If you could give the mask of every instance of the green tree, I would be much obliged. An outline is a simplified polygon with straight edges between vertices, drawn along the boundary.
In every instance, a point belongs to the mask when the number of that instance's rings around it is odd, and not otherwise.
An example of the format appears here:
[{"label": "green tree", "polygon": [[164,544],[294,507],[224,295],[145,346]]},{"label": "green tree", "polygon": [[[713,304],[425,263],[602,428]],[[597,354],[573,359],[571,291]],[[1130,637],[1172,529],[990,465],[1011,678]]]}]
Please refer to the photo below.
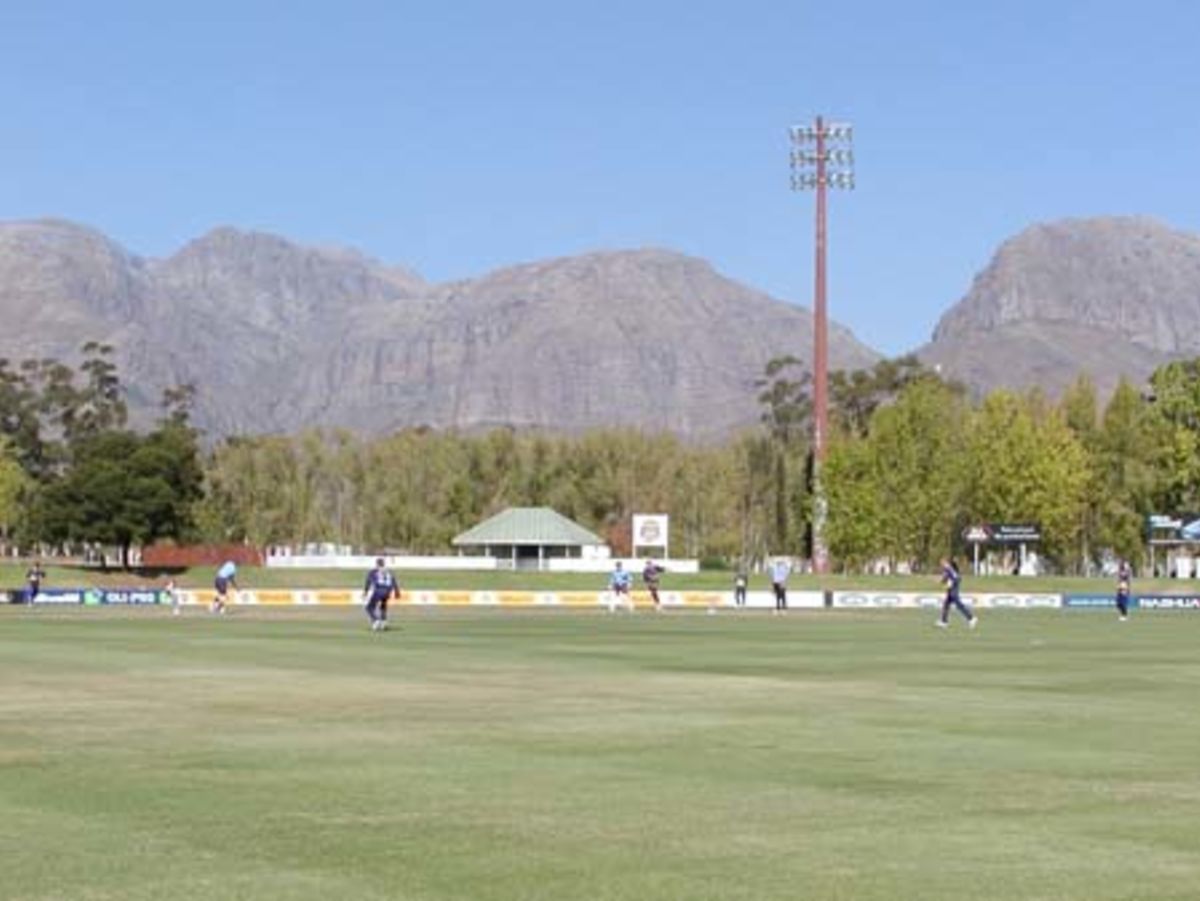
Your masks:
[{"label": "green tree", "polygon": [[824,485],[828,502],[825,536],[832,557],[844,569],[858,569],[879,554],[881,544],[880,523],[884,514],[881,499],[883,493],[879,482],[880,466],[873,446],[863,437],[844,435],[833,440],[828,449],[823,471]]},{"label": "green tree", "polygon": [[42,433],[42,423],[39,414],[40,403],[37,392],[31,382],[28,367],[24,365],[14,369],[6,359],[0,359],[0,435],[11,442],[11,450],[26,473],[35,476],[41,473],[46,465],[46,448]]},{"label": "green tree", "polygon": [[1122,379],[1109,400],[1097,431],[1094,458],[1097,475],[1094,481],[1100,493],[1095,543],[1097,547],[1110,549],[1125,559],[1138,560],[1143,551],[1146,516],[1153,511],[1164,485],[1166,473],[1162,466],[1173,429],[1155,415],[1139,392],[1127,381]]},{"label": "green tree", "polygon": [[1164,512],[1185,512],[1200,509],[1200,359],[1173,362],[1160,368],[1151,376],[1150,405],[1152,412],[1147,421],[1157,438],[1159,481],[1156,500]]},{"label": "green tree", "polygon": [[1106,514],[1106,507],[1111,495],[1107,480],[1107,471],[1104,465],[1098,414],[1098,404],[1096,388],[1090,377],[1083,373],[1064,392],[1059,405],[1064,422],[1078,440],[1088,457],[1090,477],[1085,490],[1085,499],[1079,533],[1079,558],[1085,573],[1089,573],[1099,550],[1104,544],[1101,533]]},{"label": "green tree", "polygon": [[[808,433],[812,411],[811,390],[811,374],[801,369],[802,363],[798,358],[788,355],[770,360],[765,367],[764,374],[754,384],[759,391],[758,401],[762,409],[761,420],[772,438],[783,446],[805,439]],[[794,377],[788,376],[794,372]]]},{"label": "green tree", "polygon": [[146,544],[162,537],[181,537],[190,525],[192,505],[199,495],[200,475],[194,442],[178,428],[166,428],[145,437],[126,431],[105,431],[76,441],[68,471],[43,491],[44,524],[49,540],[91,542],[120,547],[122,566],[129,567],[129,549],[135,544]]},{"label": "green tree", "polygon": [[976,519],[999,522],[1037,522],[1043,533],[1042,553],[1062,562],[1075,559],[1087,496],[1087,486],[1091,475],[1087,453],[1065,422],[1060,411],[1047,408],[1039,398],[1021,398],[1007,391],[997,391],[987,397],[975,416],[970,435],[969,476],[971,512]]},{"label": "green tree", "polygon": [[761,419],[771,443],[756,453],[756,480],[769,471],[771,518],[767,539],[771,553],[803,553],[813,517],[811,481],[813,472],[810,436],[812,411],[811,374],[802,370],[788,377],[803,365],[796,357],[786,356],[769,360],[762,377],[755,383],[759,390],[758,400],[762,408]]},{"label": "green tree", "polygon": [[10,540],[22,511],[22,501],[26,492],[30,487],[30,480],[22,466],[13,442],[0,433],[0,543]]},{"label": "green tree", "polygon": [[893,404],[879,408],[872,418],[868,440],[878,467],[877,481],[882,515],[879,524],[883,546],[891,558],[928,566],[951,551],[955,538],[956,525],[966,490],[965,451],[966,407],[958,393],[938,380],[917,380],[905,387]]},{"label": "green tree", "polygon": [[898,396],[910,384],[921,379],[939,380],[936,374],[925,368],[916,356],[911,354],[900,357],[880,360],[872,368],[849,371],[833,371],[829,378],[829,391],[832,416],[841,428],[854,435],[865,436],[875,411]]}]

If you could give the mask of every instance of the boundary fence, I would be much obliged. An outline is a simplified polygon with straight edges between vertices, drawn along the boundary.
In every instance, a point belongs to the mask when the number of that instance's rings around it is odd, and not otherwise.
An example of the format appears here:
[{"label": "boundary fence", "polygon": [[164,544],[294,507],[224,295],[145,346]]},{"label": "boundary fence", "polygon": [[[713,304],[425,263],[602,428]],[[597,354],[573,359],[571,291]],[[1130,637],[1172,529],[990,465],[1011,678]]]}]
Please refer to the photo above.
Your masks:
[{"label": "boundary fence", "polygon": [[[614,605],[614,596],[609,591],[415,590],[404,591],[401,601],[393,602],[398,607],[604,608]],[[173,593],[161,588],[44,588],[33,601],[38,605],[125,606],[205,606],[212,600],[212,589],[179,589]],[[788,591],[789,610],[845,610],[935,609],[940,607],[943,595],[929,592],[843,591]],[[980,609],[1047,610],[1112,610],[1116,604],[1112,595],[1097,594],[1019,593],[977,593],[962,595],[965,602]],[[290,590],[248,589],[231,592],[232,605],[248,607],[348,607],[362,604],[361,591],[349,589]],[[769,591],[748,591],[743,608],[737,605],[732,591],[660,591],[663,607],[674,609],[773,609],[775,596]],[[1131,597],[1129,606],[1146,610],[1200,610],[1200,594],[1146,594]],[[23,603],[28,598],[22,589],[0,590],[0,603]],[[634,590],[631,597],[636,607],[648,608],[653,605],[648,591]]]}]

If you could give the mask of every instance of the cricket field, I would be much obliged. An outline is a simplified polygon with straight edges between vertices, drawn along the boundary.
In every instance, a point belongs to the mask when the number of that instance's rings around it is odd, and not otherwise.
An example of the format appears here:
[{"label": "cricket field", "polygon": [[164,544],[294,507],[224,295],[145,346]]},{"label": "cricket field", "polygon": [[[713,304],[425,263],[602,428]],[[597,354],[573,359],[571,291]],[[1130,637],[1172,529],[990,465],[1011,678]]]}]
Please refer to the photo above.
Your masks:
[{"label": "cricket field", "polygon": [[628,899],[1088,899],[1200,899],[1200,613],[1145,612],[1122,624],[1107,612],[986,611],[979,630],[934,630],[931,615],[914,611],[609,615],[590,611],[402,610],[388,633],[372,634],[357,610],[239,610],[220,618],[199,610],[0,607],[0,899],[456,899]]}]

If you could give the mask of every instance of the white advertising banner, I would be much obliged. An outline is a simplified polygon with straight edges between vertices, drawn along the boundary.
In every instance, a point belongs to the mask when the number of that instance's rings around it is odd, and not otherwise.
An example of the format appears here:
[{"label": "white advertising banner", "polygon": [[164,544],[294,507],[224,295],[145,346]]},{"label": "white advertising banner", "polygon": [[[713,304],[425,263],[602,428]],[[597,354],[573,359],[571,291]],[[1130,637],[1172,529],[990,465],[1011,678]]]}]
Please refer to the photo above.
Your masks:
[{"label": "white advertising banner", "polygon": [[[838,591],[832,594],[832,607],[839,609],[897,609],[940,608],[945,593],[921,592]],[[1062,606],[1061,595],[1055,594],[1004,593],[962,594],[963,603],[983,609],[1008,608],[1013,609],[1056,609]]]}]

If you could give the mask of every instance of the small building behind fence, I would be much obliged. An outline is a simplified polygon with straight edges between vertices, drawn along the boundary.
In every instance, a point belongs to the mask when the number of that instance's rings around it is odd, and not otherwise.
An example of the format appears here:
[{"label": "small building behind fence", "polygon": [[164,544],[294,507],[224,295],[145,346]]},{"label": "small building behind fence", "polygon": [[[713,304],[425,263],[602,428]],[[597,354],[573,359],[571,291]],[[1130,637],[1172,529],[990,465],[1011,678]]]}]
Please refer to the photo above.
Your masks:
[{"label": "small building behind fence", "polygon": [[495,558],[497,568],[543,570],[552,569],[551,561],[572,559],[609,560],[611,550],[601,537],[550,508],[542,507],[514,507],[497,514],[455,537],[451,544],[462,554]]}]

